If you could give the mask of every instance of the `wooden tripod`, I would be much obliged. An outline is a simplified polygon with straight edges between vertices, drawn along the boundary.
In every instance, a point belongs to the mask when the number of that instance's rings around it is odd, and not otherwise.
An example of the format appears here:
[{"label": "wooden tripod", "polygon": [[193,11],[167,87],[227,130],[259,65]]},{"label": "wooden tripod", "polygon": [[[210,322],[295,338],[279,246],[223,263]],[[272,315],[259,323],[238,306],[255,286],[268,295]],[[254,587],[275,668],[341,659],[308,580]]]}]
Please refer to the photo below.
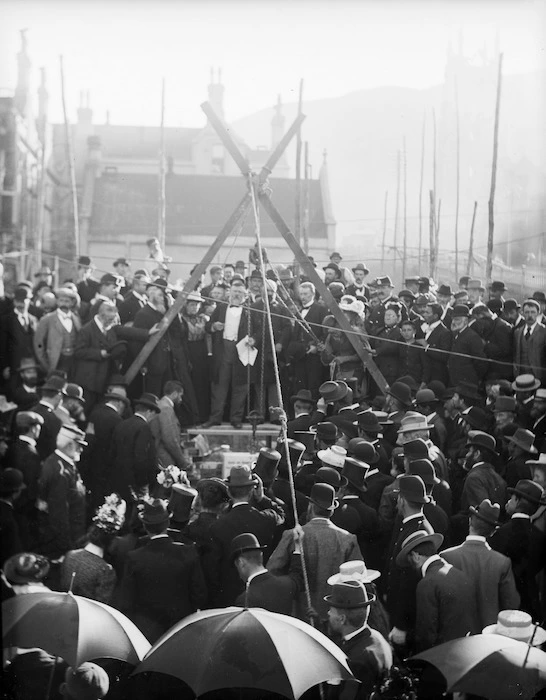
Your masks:
[{"label": "wooden tripod", "polygon": [[304,252],[273,202],[265,185],[269,176],[294,136],[300,128],[305,116],[300,113],[270,156],[258,175],[252,172],[250,166],[231,136],[226,126],[213,110],[210,104],[206,102],[201,107],[227,150],[233,158],[248,183],[249,189],[223,227],[214,242],[190,276],[183,289],[160,323],[160,330],[147,341],[125,375],[128,384],[133,380],[184,304],[187,294],[193,291],[198,281],[225,242],[252,205],[252,196],[250,188],[254,189],[255,196],[265,210],[288,245],[305,274],[314,285],[342,330],[346,331],[349,340],[368,371],[384,394],[389,386],[369,353],[361,344],[349,322],[338,306],[330,292],[316,272],[312,263]]}]

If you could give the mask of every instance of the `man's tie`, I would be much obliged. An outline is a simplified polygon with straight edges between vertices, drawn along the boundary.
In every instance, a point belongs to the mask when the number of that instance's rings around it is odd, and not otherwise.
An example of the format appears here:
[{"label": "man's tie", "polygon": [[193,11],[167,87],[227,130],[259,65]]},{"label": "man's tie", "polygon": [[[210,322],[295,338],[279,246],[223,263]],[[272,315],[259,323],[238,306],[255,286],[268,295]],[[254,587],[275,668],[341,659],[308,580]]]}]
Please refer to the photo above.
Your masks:
[{"label": "man's tie", "polygon": [[525,333],[525,340],[529,340],[531,334],[531,330],[530,327],[527,327]]}]

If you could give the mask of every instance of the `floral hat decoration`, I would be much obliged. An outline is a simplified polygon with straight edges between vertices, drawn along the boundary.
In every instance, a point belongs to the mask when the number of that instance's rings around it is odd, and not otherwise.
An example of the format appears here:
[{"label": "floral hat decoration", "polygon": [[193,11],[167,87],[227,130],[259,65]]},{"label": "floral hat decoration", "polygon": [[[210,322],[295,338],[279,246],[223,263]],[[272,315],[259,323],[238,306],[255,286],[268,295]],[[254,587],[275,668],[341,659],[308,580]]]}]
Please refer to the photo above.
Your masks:
[{"label": "floral hat decoration", "polygon": [[92,522],[100,529],[108,533],[116,533],[121,529],[125,521],[126,503],[118,494],[114,493],[105,497],[105,501],[97,510]]}]

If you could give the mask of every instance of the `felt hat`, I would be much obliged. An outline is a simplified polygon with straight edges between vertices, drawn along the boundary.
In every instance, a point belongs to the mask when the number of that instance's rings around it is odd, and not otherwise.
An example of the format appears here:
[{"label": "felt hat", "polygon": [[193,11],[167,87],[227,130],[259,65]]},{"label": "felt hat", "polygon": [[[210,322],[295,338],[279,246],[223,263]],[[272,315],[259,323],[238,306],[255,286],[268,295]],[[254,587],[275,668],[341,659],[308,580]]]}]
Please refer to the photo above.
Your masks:
[{"label": "felt hat", "polygon": [[470,280],[470,276],[466,275],[460,277],[458,282],[459,286],[464,287],[467,285],[469,280]]},{"label": "felt hat", "polygon": [[39,414],[32,411],[21,411],[15,415],[15,425],[17,429],[22,430],[27,430],[31,427],[35,425],[43,425],[44,421],[43,417]]},{"label": "felt hat", "polygon": [[290,401],[293,405],[297,401],[305,402],[313,404],[315,403],[311,391],[307,389],[300,389],[295,395],[290,396]]},{"label": "felt hat", "polygon": [[546,469],[546,453],[540,453],[537,460],[526,460],[525,464],[528,465],[532,468],[540,467]]},{"label": "felt hat", "polygon": [[151,501],[145,501],[140,507],[139,517],[146,526],[148,524],[153,525],[163,523],[167,524],[171,517],[167,508],[167,502],[161,499],[154,499]]},{"label": "felt hat", "polygon": [[62,392],[67,398],[77,399],[83,406],[85,404],[85,400],[83,394],[83,388],[75,383],[67,383]]},{"label": "felt hat", "polygon": [[109,285],[113,284],[115,285],[119,285],[120,281],[120,280],[119,276],[111,273],[106,273],[101,277],[100,281],[100,285]]},{"label": "felt hat", "polygon": [[22,358],[20,361],[19,367],[17,368],[17,372],[22,372],[31,369],[39,370],[39,366],[33,358]]},{"label": "felt hat", "polygon": [[437,292],[437,294],[443,296],[452,296],[453,292],[451,286],[448,284],[442,284],[438,287]]},{"label": "felt hat", "polygon": [[147,283],[146,288],[147,290],[151,287],[155,287],[165,292],[166,291],[168,286],[168,282],[165,279],[161,278],[157,278]]},{"label": "felt hat", "polygon": [[141,405],[153,410],[157,413],[161,413],[161,409],[158,402],[159,400],[157,396],[151,393],[143,393],[139,399],[135,400],[135,407]]},{"label": "felt hat", "polygon": [[190,519],[191,511],[194,501],[198,493],[196,489],[180,483],[174,483],[171,488],[171,493],[168,507],[174,521],[183,523]]},{"label": "felt hat", "polygon": [[365,482],[367,473],[370,465],[358,459],[347,457],[344,463],[342,474],[353,487],[362,492],[367,492],[367,486]]},{"label": "felt hat", "polygon": [[411,300],[414,301],[418,298],[417,297],[414,293],[407,289],[403,289],[399,292],[398,293],[398,297],[401,298],[406,298]]},{"label": "felt hat", "polygon": [[417,546],[426,542],[431,542],[437,551],[443,542],[444,536],[438,533],[433,533],[429,534],[426,530],[417,530],[411,534],[403,541],[401,550],[400,551],[396,558],[396,564],[400,567],[406,567],[409,565],[408,556],[411,551]]},{"label": "felt hat", "polygon": [[230,557],[232,560],[244,553],[250,551],[263,551],[267,549],[267,546],[261,546],[256,536],[252,533],[247,532],[238,535],[232,539],[230,546]]},{"label": "felt hat", "polygon": [[331,466],[342,469],[347,453],[346,449],[337,445],[333,445],[325,450],[318,450],[317,455],[318,459],[326,466]]},{"label": "felt hat", "polygon": [[508,493],[517,495],[533,504],[537,506],[541,505],[543,500],[544,490],[540,484],[528,479],[522,479],[517,482],[515,487],[507,489]]},{"label": "felt hat", "polygon": [[33,553],[19,553],[9,558],[4,564],[3,568],[6,579],[13,584],[37,583],[46,577],[50,569],[50,562],[46,557]]},{"label": "felt hat", "polygon": [[430,500],[426,493],[425,484],[421,477],[414,475],[402,475],[397,478],[397,485],[400,495],[410,502],[425,504]]},{"label": "felt hat", "polygon": [[124,257],[118,257],[113,263],[113,267],[118,267],[116,266],[121,265],[130,266],[130,262]]},{"label": "felt hat", "polygon": [[519,428],[513,436],[507,438],[507,441],[512,443],[526,452],[530,454],[537,454],[538,450],[534,446],[535,435],[530,430]]},{"label": "felt hat", "polygon": [[213,273],[222,271],[222,267],[219,265],[212,265],[209,270],[210,273]]},{"label": "felt hat", "polygon": [[495,401],[493,409],[493,413],[506,412],[511,412],[515,413],[517,407],[516,398],[509,396],[498,396]]},{"label": "felt hat", "polygon": [[490,424],[490,414],[483,409],[473,406],[468,410],[460,415],[461,419],[469,425],[472,429],[486,431]]},{"label": "felt hat", "polygon": [[337,491],[343,486],[347,485],[347,478],[341,475],[339,471],[332,467],[323,466],[318,469],[315,475],[314,482],[317,483],[323,483],[330,484]]},{"label": "felt hat", "polygon": [[417,391],[415,399],[415,403],[418,405],[427,405],[435,402],[438,400],[434,392],[429,388],[424,388]]},{"label": "felt hat", "polygon": [[387,393],[397,399],[402,404],[407,407],[411,406],[412,402],[411,391],[410,387],[408,385],[398,381],[396,381],[388,390],[387,388]]},{"label": "felt hat", "polygon": [[376,415],[368,410],[358,414],[357,421],[354,422],[362,431],[366,433],[377,434],[382,432],[381,427]]},{"label": "felt hat", "polygon": [[421,438],[418,438],[404,443],[402,448],[404,456],[410,460],[419,459],[429,459],[429,448],[427,445],[426,441]]},{"label": "felt hat", "polygon": [[108,392],[103,397],[105,401],[113,400],[115,401],[119,401],[123,402],[127,407],[131,405],[130,399],[122,394],[114,392]]},{"label": "felt hat", "polygon": [[281,453],[276,450],[264,447],[260,449],[255,466],[253,470],[255,474],[259,476],[265,485],[270,485],[275,479],[278,469],[278,465],[281,459]]},{"label": "felt hat", "polygon": [[540,646],[546,642],[546,630],[538,625],[534,625],[532,621],[531,615],[521,610],[503,610],[498,613],[496,624],[488,625],[482,630],[482,634],[495,634],[508,637],[512,639],[536,646]]},{"label": "felt hat", "polygon": [[74,425],[68,424],[63,424],[59,430],[58,435],[73,441],[78,444],[82,446],[87,446],[88,443],[85,440],[85,433]]},{"label": "felt hat", "polygon": [[339,258],[340,262],[342,259],[342,257],[340,253],[336,251],[332,252],[329,257],[330,259],[330,260],[335,257]]},{"label": "felt hat", "polygon": [[355,267],[351,268],[353,273],[358,270],[365,272],[367,275],[370,271],[365,264],[361,263],[357,263]]},{"label": "felt hat", "polygon": [[379,463],[380,457],[374,445],[370,442],[361,439],[358,443],[353,446],[351,456],[358,460],[367,464],[368,465],[373,465]]},{"label": "felt hat", "polygon": [[504,310],[505,312],[509,311],[513,311],[521,309],[521,306],[517,300],[513,298],[509,298],[504,301]]},{"label": "felt hat", "polygon": [[79,266],[84,267],[91,267],[92,265],[91,257],[84,255],[81,256],[80,255],[77,262]]},{"label": "felt hat", "polygon": [[26,487],[24,480],[23,473],[18,469],[12,468],[8,468],[0,472],[0,494],[4,495],[8,495]]},{"label": "felt hat", "polygon": [[452,312],[452,318],[463,317],[470,318],[470,312],[469,307],[464,304],[454,304]]},{"label": "felt hat", "polygon": [[372,414],[376,417],[378,422],[379,422],[380,426],[392,425],[395,423],[389,419],[388,413],[384,411],[372,410]]},{"label": "felt hat", "polygon": [[466,398],[477,400],[481,397],[480,396],[477,391],[476,385],[465,381],[461,381],[456,385],[455,389],[455,393]]},{"label": "felt hat", "polygon": [[426,416],[419,414],[415,416],[405,416],[400,423],[400,427],[397,432],[400,434],[417,431],[432,431],[432,426],[427,421]]},{"label": "felt hat", "polygon": [[228,486],[248,486],[257,483],[256,478],[248,465],[238,465],[231,468],[229,475],[225,480]]},{"label": "felt hat", "polygon": [[517,392],[525,392],[532,391],[540,387],[541,382],[534,375],[530,374],[523,374],[516,377],[512,384],[512,388]]},{"label": "felt hat", "polygon": [[478,507],[470,506],[469,509],[470,514],[495,527],[499,524],[500,510],[500,505],[496,503],[494,505],[490,499],[484,499],[479,505]]},{"label": "felt hat", "polygon": [[334,584],[332,594],[324,597],[323,599],[331,607],[342,609],[356,609],[370,606],[375,600],[374,594],[369,596],[363,583],[358,581],[345,581]]},{"label": "felt hat", "polygon": [[211,499],[218,505],[229,501],[229,494],[227,486],[223,480],[216,477],[211,477],[198,480],[196,485],[196,489],[201,499]]},{"label": "felt hat", "polygon": [[477,447],[481,450],[483,449],[497,455],[496,448],[496,442],[494,437],[485,432],[478,430],[471,430],[468,435],[467,446],[473,446]]},{"label": "felt hat", "polygon": [[340,270],[339,266],[335,263],[334,262],[330,262],[322,268],[325,272],[327,269],[331,269],[335,271],[337,273],[335,274],[340,274]]},{"label": "felt hat", "polygon": [[316,432],[317,439],[321,440],[330,441],[334,441],[338,438],[339,432],[337,426],[333,423],[329,421],[323,421],[312,427],[312,432]]},{"label": "felt hat", "polygon": [[477,289],[481,291],[485,291],[485,288],[481,279],[476,278],[472,278],[468,280],[467,285],[467,289]]},{"label": "felt hat", "polygon": [[487,308],[493,313],[498,314],[503,310],[504,306],[502,299],[491,298],[486,303]]},{"label": "felt hat", "polygon": [[44,383],[41,388],[42,391],[49,391],[59,393],[61,393],[66,383],[65,380],[58,376],[53,375],[48,377]]},{"label": "felt hat", "polygon": [[426,486],[431,486],[440,483],[440,479],[436,475],[434,466],[429,459],[419,459],[417,460],[411,460],[409,466],[409,474],[419,476],[423,481]]},{"label": "felt hat", "polygon": [[330,403],[344,399],[348,392],[348,385],[342,381],[325,381],[319,388],[319,393],[326,403]]},{"label": "felt hat", "polygon": [[343,583],[349,581],[356,581],[364,584],[371,583],[381,576],[381,572],[377,570],[367,568],[365,562],[361,560],[352,560],[340,564],[338,573],[331,576],[327,579],[328,585],[333,586],[338,583]]},{"label": "felt hat", "polygon": [[281,455],[281,459],[279,463],[279,469],[286,459],[286,450],[285,443],[288,447],[288,449],[292,466],[295,468],[306,450],[306,446],[304,443],[294,439],[287,438],[284,442],[282,439],[277,440],[276,449]]},{"label": "felt hat", "polygon": [[339,503],[335,496],[336,496],[334,487],[329,484],[323,483],[315,483],[312,487],[310,496],[306,497],[310,502],[322,509],[333,511],[338,507]]},{"label": "felt hat", "polygon": [[542,291],[534,291],[531,298],[537,301],[542,303],[546,303],[546,294]]},{"label": "felt hat", "polygon": [[433,380],[428,383],[427,388],[434,393],[438,400],[442,398],[444,391],[445,393],[446,388],[445,384],[439,380]]},{"label": "felt hat", "polygon": [[504,281],[494,280],[493,280],[490,285],[490,290],[493,292],[505,292],[507,289],[506,285],[505,285]]}]

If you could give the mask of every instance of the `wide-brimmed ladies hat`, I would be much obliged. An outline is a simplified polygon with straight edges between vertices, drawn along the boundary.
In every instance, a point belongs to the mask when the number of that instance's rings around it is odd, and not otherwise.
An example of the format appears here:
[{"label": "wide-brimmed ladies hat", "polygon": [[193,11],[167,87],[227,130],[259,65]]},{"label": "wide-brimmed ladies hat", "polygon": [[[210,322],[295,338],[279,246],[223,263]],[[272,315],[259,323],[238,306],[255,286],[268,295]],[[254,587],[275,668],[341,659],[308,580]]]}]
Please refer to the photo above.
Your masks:
[{"label": "wide-brimmed ladies hat", "polygon": [[343,295],[339,303],[339,308],[344,311],[353,312],[360,316],[362,315],[365,309],[365,305],[362,301],[357,299],[351,295]]}]

